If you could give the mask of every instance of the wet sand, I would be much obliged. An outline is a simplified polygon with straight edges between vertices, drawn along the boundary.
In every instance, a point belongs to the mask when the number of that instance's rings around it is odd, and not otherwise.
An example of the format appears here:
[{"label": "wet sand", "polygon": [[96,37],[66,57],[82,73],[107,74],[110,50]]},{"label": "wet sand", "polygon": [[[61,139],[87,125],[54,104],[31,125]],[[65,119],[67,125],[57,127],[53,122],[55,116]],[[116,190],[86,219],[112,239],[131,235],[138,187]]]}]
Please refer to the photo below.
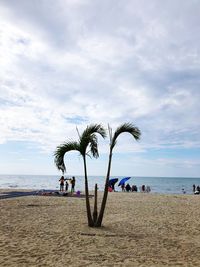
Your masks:
[{"label": "wet sand", "polygon": [[[0,200],[0,266],[18,267],[33,266],[50,266],[54,267],[69,266],[142,266],[154,267],[159,266],[200,266],[200,211],[199,207],[200,195],[166,195],[135,193],[109,193],[107,206],[102,228],[88,228],[86,218],[85,199],[79,198],[44,196],[23,196]],[[90,199],[92,206],[94,198]],[[103,195],[99,191],[99,198]]]}]

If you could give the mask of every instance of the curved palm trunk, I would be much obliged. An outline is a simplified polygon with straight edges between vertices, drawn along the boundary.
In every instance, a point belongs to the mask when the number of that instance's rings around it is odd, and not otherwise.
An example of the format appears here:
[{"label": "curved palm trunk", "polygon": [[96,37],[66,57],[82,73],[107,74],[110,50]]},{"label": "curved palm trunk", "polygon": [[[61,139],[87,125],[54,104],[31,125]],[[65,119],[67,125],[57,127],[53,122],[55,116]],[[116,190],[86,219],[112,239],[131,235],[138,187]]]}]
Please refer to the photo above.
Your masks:
[{"label": "curved palm trunk", "polygon": [[93,227],[94,225],[93,219],[92,219],[90,206],[89,197],[88,183],[87,172],[86,163],[86,159],[84,155],[83,158],[84,164],[85,180],[85,193],[86,197],[85,195],[86,203],[87,216],[88,220],[88,226]]},{"label": "curved palm trunk", "polygon": [[105,184],[103,199],[102,200],[101,207],[97,221],[95,225],[97,227],[101,227],[102,222],[103,218],[106,205],[108,193],[108,187],[110,175],[111,166],[112,156],[112,150],[110,149],[109,161],[108,166],[107,174]]}]

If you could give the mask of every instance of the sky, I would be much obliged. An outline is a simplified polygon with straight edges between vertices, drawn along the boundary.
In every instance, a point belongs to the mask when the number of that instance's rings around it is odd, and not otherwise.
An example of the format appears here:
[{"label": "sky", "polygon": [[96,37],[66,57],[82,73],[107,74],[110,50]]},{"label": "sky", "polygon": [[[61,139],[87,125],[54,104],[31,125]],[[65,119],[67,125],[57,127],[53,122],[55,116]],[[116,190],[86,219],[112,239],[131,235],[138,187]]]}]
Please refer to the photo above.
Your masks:
[{"label": "sky", "polygon": [[[141,130],[141,139],[138,143],[128,134],[121,135],[113,152],[111,176],[139,176],[200,177],[200,66],[200,0],[170,0],[166,1],[154,0],[56,0],[31,0],[0,0],[0,174],[33,174],[60,175],[54,164],[54,152],[57,146],[68,140],[78,140],[77,128],[80,133],[90,124],[99,123],[105,127],[109,124],[114,131],[121,123],[131,122]],[[104,140],[99,136],[99,159],[88,159],[88,175],[106,175],[109,146],[109,139]],[[81,156],[75,152],[71,152],[64,156],[68,175],[83,175],[83,166]]]}]

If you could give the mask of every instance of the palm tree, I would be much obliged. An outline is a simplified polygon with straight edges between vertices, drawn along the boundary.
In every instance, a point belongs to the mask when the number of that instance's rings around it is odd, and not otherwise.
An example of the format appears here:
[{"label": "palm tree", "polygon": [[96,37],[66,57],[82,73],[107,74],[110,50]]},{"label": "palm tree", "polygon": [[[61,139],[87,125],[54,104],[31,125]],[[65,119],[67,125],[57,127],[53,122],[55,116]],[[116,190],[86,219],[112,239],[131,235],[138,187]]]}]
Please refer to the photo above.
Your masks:
[{"label": "palm tree", "polygon": [[100,210],[99,215],[95,224],[96,227],[101,227],[102,222],[106,205],[107,198],[108,192],[108,184],[110,176],[111,166],[112,157],[113,153],[113,150],[116,144],[118,136],[123,133],[130,133],[133,137],[135,140],[139,140],[141,135],[141,134],[140,130],[131,123],[124,123],[116,129],[116,130],[113,136],[112,133],[112,129],[108,126],[110,141],[110,148],[108,165],[107,174],[105,184],[104,193],[101,205],[101,209]]},{"label": "palm tree", "polygon": [[[69,141],[64,143],[57,147],[57,148],[54,154],[55,157],[54,160],[57,167],[60,170],[64,173],[66,169],[64,161],[64,157],[67,152],[72,151],[74,150],[79,152],[83,159],[84,166],[85,182],[85,188],[86,208],[87,212],[88,226],[93,227],[94,225],[94,221],[92,217],[91,212],[89,198],[88,180],[87,173],[86,160],[86,156],[92,154],[93,157],[98,158],[99,155],[98,150],[98,142],[96,134],[100,134],[104,139],[106,136],[106,132],[104,128],[99,124],[92,124],[85,129],[81,135],[78,133],[79,137],[79,141],[78,142],[74,141]],[[87,150],[89,146],[89,151],[87,151]]]}]

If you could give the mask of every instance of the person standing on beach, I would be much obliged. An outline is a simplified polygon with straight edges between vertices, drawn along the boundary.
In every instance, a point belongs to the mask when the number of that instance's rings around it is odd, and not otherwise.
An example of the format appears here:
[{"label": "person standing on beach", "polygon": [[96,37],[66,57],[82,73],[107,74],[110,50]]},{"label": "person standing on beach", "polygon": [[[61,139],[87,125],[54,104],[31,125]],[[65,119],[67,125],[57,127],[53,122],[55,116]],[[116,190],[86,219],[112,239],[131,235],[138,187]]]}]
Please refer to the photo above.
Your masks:
[{"label": "person standing on beach", "polygon": [[196,190],[196,186],[197,185],[193,184],[193,192],[197,191]]},{"label": "person standing on beach", "polygon": [[74,175],[71,180],[71,193],[74,193],[75,189],[75,181],[76,183]]},{"label": "person standing on beach", "polygon": [[121,184],[122,193],[123,192],[125,192],[125,183]]},{"label": "person standing on beach", "polygon": [[60,184],[60,191],[63,192],[64,190],[64,180],[65,182],[64,176],[61,176],[60,180],[59,178]]},{"label": "person standing on beach", "polygon": [[143,186],[142,184],[142,187],[141,188],[143,193],[144,193],[146,189],[144,184]]},{"label": "person standing on beach", "polygon": [[69,185],[67,181],[67,179],[64,180],[66,180],[65,185],[65,190],[67,193]]},{"label": "person standing on beach", "polygon": [[113,192],[115,192],[115,184],[113,183],[112,182],[111,187]]}]

